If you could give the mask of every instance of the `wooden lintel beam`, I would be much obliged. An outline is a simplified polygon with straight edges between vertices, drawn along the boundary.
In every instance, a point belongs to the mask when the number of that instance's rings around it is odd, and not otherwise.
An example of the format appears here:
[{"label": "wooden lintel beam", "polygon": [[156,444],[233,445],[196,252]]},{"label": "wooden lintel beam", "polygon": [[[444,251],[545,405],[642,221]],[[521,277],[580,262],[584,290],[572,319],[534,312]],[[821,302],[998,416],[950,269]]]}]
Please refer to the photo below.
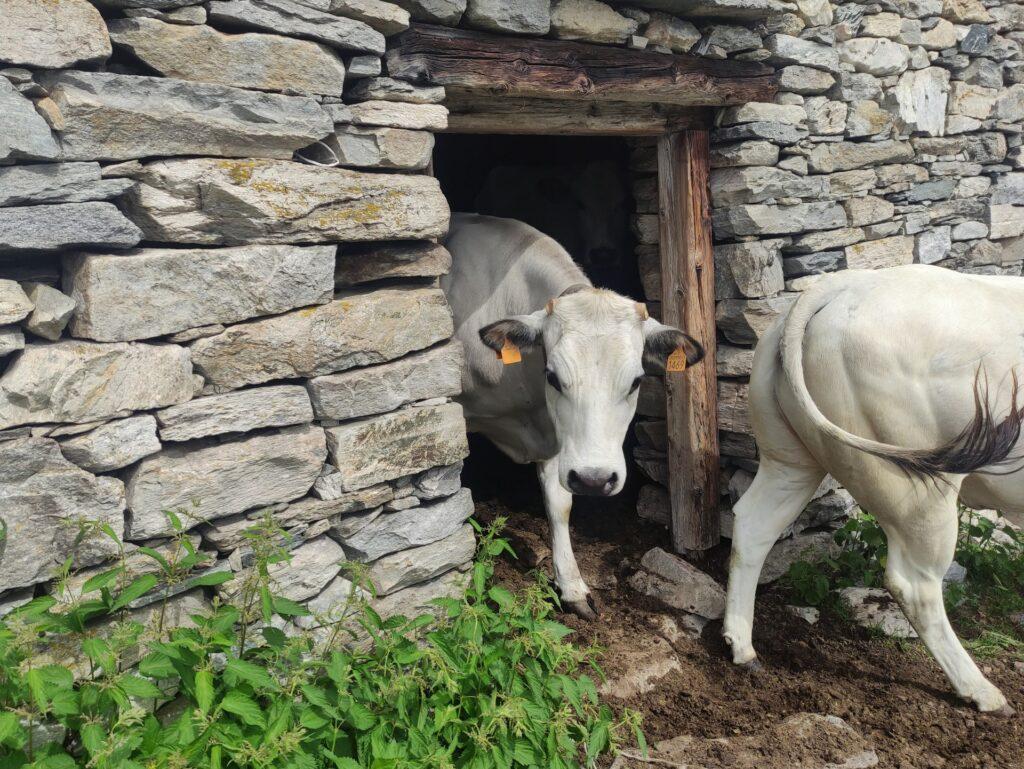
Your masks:
[{"label": "wooden lintel beam", "polygon": [[394,39],[386,56],[389,75],[423,85],[433,85],[485,95],[547,99],[575,99],[670,104],[684,106],[723,106],[772,100],[778,88],[773,69],[761,63],[706,59],[690,55],[672,55],[566,41],[517,38],[429,25],[415,25]]},{"label": "wooden lintel beam", "polygon": [[449,110],[448,133],[598,136],[659,136],[685,129],[710,127],[712,116],[709,109],[676,107],[668,105],[616,102],[596,102],[506,97],[498,99],[474,94],[449,91],[445,104]]}]

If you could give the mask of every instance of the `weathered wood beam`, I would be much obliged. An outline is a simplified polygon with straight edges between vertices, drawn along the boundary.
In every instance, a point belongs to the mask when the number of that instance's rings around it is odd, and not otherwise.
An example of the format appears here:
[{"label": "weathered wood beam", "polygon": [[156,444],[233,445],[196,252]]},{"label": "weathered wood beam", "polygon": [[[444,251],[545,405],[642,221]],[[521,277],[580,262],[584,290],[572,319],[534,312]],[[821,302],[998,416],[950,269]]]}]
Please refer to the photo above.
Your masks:
[{"label": "weathered wood beam", "polygon": [[702,108],[690,108],[668,105],[621,102],[602,102],[531,99],[512,97],[500,98],[462,93],[450,96],[445,103],[450,111],[447,133],[488,134],[638,136],[658,136],[689,128],[708,127],[712,118],[710,110]]},{"label": "weathered wood beam", "polygon": [[682,328],[705,348],[706,358],[691,370],[665,374],[667,401],[668,459],[673,547],[679,552],[708,550],[719,542],[719,480],[714,266],[710,212],[709,179],[709,135],[707,130],[689,130],[661,138],[658,150],[661,267],[662,271],[662,322]]},{"label": "weathered wood beam", "polygon": [[487,95],[549,99],[574,99],[671,104],[685,106],[714,106],[735,105],[755,101],[771,101],[777,90],[773,69],[761,63],[705,59],[697,56],[661,54],[614,47],[562,41],[505,37],[472,31],[427,25],[415,25],[394,39],[386,57],[389,75],[423,85],[443,85],[451,93],[468,92]]}]

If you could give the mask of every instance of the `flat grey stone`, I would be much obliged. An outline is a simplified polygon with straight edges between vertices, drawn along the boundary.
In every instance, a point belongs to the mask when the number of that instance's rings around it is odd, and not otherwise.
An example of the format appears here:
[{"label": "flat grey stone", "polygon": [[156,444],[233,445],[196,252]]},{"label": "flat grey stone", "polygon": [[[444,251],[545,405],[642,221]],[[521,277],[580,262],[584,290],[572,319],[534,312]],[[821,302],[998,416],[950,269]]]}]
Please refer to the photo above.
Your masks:
[{"label": "flat grey stone", "polygon": [[816,202],[790,205],[743,205],[714,210],[713,223],[717,236],[721,238],[752,235],[779,235],[807,231],[831,229],[845,226],[847,222],[846,213],[840,205],[830,202]]},{"label": "flat grey stone", "polygon": [[290,158],[293,152],[322,138],[331,132],[332,122],[326,113],[312,98],[257,92],[208,83],[195,83],[176,79],[125,75],[103,72],[80,72],[66,71],[39,75],[67,125],[58,135],[63,160],[124,160],[154,156],[207,155],[230,157],[267,157]]},{"label": "flat grey stone", "polygon": [[31,101],[19,93],[9,80],[0,76],[0,162],[9,162],[19,160],[51,160],[57,158],[60,151],[47,123],[35,109]]},{"label": "flat grey stone", "polygon": [[745,297],[756,298],[775,295],[784,289],[784,281],[781,250],[787,241],[780,239],[720,245],[714,248],[715,270],[715,294],[718,299]]},{"label": "flat grey stone", "polygon": [[0,324],[9,324],[16,323],[29,316],[33,309],[33,304],[19,283],[12,280],[0,279]]},{"label": "flat grey stone", "polygon": [[145,414],[124,419],[111,421],[89,432],[61,441],[60,450],[66,458],[83,469],[96,473],[108,472],[122,468],[159,451],[161,447],[156,431],[156,421],[152,415]]},{"label": "flat grey stone", "polygon": [[34,309],[24,323],[25,329],[37,336],[57,342],[76,309],[75,300],[49,285],[38,283],[25,283],[24,287]]},{"label": "flat grey stone", "polygon": [[610,6],[597,0],[554,0],[551,6],[551,32],[554,37],[566,40],[574,40],[614,44],[623,44],[636,32],[639,26],[638,22],[619,13]]},{"label": "flat grey stone", "polygon": [[126,412],[157,408],[188,401],[193,393],[192,367],[187,349],[178,346],[129,343],[104,344],[66,340],[49,344],[29,344],[0,377],[0,429],[26,424],[63,422],[82,423],[115,417]]},{"label": "flat grey stone", "polygon": [[442,347],[411,355],[391,363],[312,378],[307,384],[317,418],[344,420],[391,411],[414,401],[458,395],[461,391],[463,352],[460,343],[451,343]]},{"label": "flat grey stone", "polygon": [[0,591],[32,585],[55,577],[65,559],[71,557],[75,567],[89,566],[117,556],[117,544],[98,531],[89,533],[76,545],[79,529],[77,522],[84,519],[109,525],[117,534],[122,532],[125,495],[123,483],[113,478],[98,478],[80,469],[63,458],[56,442],[39,437],[0,442],[0,520],[5,536],[4,546],[0,553]]},{"label": "flat grey stone", "polygon": [[112,204],[105,202],[84,202],[0,208],[0,251],[24,252],[45,251],[90,247],[129,248],[137,244],[141,238],[140,230]]},{"label": "flat grey stone", "polygon": [[343,539],[341,543],[348,557],[353,560],[369,562],[398,551],[429,544],[445,538],[457,532],[474,511],[472,496],[468,489],[463,489],[453,496],[431,504],[382,515],[353,535]]},{"label": "flat grey stone", "polygon": [[352,125],[340,125],[324,142],[334,153],[342,167],[375,169],[422,170],[431,162],[434,144],[434,136],[431,132],[387,127],[363,127]]},{"label": "flat grey stone", "polygon": [[476,542],[472,527],[465,523],[458,531],[446,538],[436,542],[385,556],[369,565],[368,576],[375,586],[379,596],[387,596],[403,588],[431,580],[468,562],[474,555]]},{"label": "flat grey stone", "polygon": [[335,271],[335,286],[350,286],[377,280],[397,278],[432,278],[447,274],[451,267],[452,256],[443,245],[430,242],[396,242],[392,243],[379,243],[343,248],[338,254]]},{"label": "flat grey stone", "polygon": [[249,431],[262,428],[304,424],[313,420],[313,412],[306,389],[298,385],[276,385],[248,389],[194,399],[189,402],[158,411],[156,417],[160,424],[160,438],[165,441],[180,442],[208,436]]},{"label": "flat grey stone", "polygon": [[70,327],[74,336],[104,341],[125,341],[148,338],[219,323],[224,324],[280,313],[300,307],[325,303],[332,300],[335,246],[250,245],[223,249],[146,249],[123,254],[80,254],[65,258],[63,283],[79,308]]},{"label": "flat grey stone", "polygon": [[778,580],[788,572],[792,564],[802,560],[815,563],[838,553],[840,549],[830,531],[805,534],[801,533],[789,538],[779,540],[772,548],[765,561],[758,579],[758,584],[767,584]]},{"label": "flat grey stone", "polygon": [[851,611],[854,621],[866,628],[876,628],[888,636],[900,638],[918,638],[917,634],[896,602],[886,590],[881,588],[849,587],[839,591],[841,599]]},{"label": "flat grey stone", "polygon": [[148,240],[203,245],[230,245],[251,242],[276,243],[308,243],[426,239],[444,236],[448,229],[450,210],[436,179],[423,175],[372,174],[278,160],[241,160],[192,159],[151,162],[130,173],[142,183],[128,195],[126,211],[139,224]]},{"label": "flat grey stone", "polygon": [[410,13],[412,20],[451,26],[457,26],[466,8],[467,0],[395,0],[396,4],[406,9]]},{"label": "flat grey stone", "polygon": [[251,509],[300,498],[307,492],[320,472],[327,453],[323,431],[319,426],[299,426],[208,446],[172,446],[141,461],[126,476],[128,507],[126,534],[130,539],[142,539],[172,534],[172,529],[164,511],[172,510],[180,515],[186,528],[191,528],[206,520],[212,520]]},{"label": "flat grey stone", "polygon": [[101,179],[99,164],[94,162],[71,162],[24,165],[0,168],[0,206],[13,206],[44,203],[70,203],[107,200],[119,196],[129,189],[135,182],[127,179]]},{"label": "flat grey stone", "polygon": [[729,341],[738,344],[755,344],[781,314],[786,311],[795,299],[794,295],[783,294],[777,297],[764,299],[728,299],[718,302],[716,306],[716,322],[718,327]]},{"label": "flat grey stone", "polygon": [[458,491],[461,486],[461,474],[463,466],[462,461],[454,464],[432,468],[416,477],[413,481],[416,495],[420,500],[431,500],[452,495]]},{"label": "flat grey stone", "polygon": [[630,577],[629,583],[637,591],[659,599],[671,606],[710,619],[721,618],[725,609],[725,591],[714,579],[682,559],[657,547],[647,552],[641,560],[642,569]]},{"label": "flat grey stone", "polygon": [[372,601],[373,608],[382,617],[404,616],[410,619],[425,614],[439,613],[439,608],[431,602],[439,598],[458,598],[463,594],[468,578],[455,568],[440,576],[377,598]]},{"label": "flat grey stone", "polygon": [[39,0],[5,0],[3,7],[3,22],[0,26],[0,62],[50,69],[66,68],[80,63],[101,63],[111,55],[111,46],[104,21],[96,7],[85,0],[61,0],[57,2],[43,2]]},{"label": "flat grey stone", "polygon": [[336,300],[326,305],[230,327],[223,334],[196,341],[191,347],[193,363],[211,386],[225,390],[276,379],[318,376],[356,367],[383,363],[449,338],[453,332],[451,315],[442,291],[435,289],[386,289]]},{"label": "flat grey stone", "polygon": [[327,429],[330,461],[339,470],[341,487],[347,491],[359,489],[438,466],[456,463],[468,454],[462,408],[453,403],[438,406],[411,408]]},{"label": "flat grey stone", "polygon": [[463,25],[473,28],[502,33],[537,35],[545,35],[549,32],[551,21],[551,0],[468,0],[466,11],[463,17]]},{"label": "flat grey stone", "polygon": [[374,77],[359,80],[351,87],[346,89],[345,96],[346,102],[381,101],[389,101],[416,104],[439,104],[445,100],[445,88],[437,86],[418,86],[407,82],[386,77]]},{"label": "flat grey stone", "polygon": [[9,326],[0,326],[0,357],[6,356],[13,352],[23,349],[25,345],[25,339],[21,327],[11,325]]},{"label": "flat grey stone", "polygon": [[153,19],[113,19],[109,25],[113,43],[125,48],[151,68],[166,76],[183,80],[270,91],[286,91],[290,93],[340,95],[343,89],[345,66],[338,54],[320,43],[276,35],[256,33],[226,34],[204,25],[169,24]]},{"label": "flat grey stone", "polygon": [[385,40],[382,34],[363,22],[323,12],[290,0],[214,0],[208,4],[209,19],[212,24],[236,25],[248,28],[253,28],[293,37],[307,38],[341,49],[380,55],[385,51]]}]

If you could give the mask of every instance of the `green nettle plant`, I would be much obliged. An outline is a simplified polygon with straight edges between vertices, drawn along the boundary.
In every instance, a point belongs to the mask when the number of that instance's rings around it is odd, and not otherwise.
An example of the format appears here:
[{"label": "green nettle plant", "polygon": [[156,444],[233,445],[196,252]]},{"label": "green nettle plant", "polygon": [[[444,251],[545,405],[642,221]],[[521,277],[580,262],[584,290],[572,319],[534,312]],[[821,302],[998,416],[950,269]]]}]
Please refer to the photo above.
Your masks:
[{"label": "green nettle plant", "polygon": [[[952,583],[947,589],[947,604],[963,620],[973,624],[979,619],[1005,627],[1003,646],[1011,642],[1019,644],[1009,633],[1021,634],[1008,620],[1014,614],[1024,611],[1024,536],[1011,527],[1001,527],[998,522],[961,506],[955,560],[966,568],[967,578],[963,584]],[[833,590],[854,585],[883,586],[887,552],[885,534],[874,517],[864,512],[851,517],[834,535],[841,548],[838,555],[813,562],[802,560],[792,564],[783,582],[796,601],[815,606],[834,602]]]},{"label": "green nettle plant", "polygon": [[[365,579],[356,567],[349,575],[354,585],[344,605],[321,617],[273,593],[273,565],[287,560],[283,535],[268,516],[250,532],[251,566],[242,574],[194,572],[203,562],[175,515],[170,517],[178,534],[168,550],[139,549],[156,563],[150,573],[132,577],[123,554],[121,564],[71,588],[70,568],[53,596],[38,598],[0,621],[0,767],[127,769],[255,767],[365,769],[472,769],[524,767],[551,769],[591,766],[629,735],[645,746],[636,713],[616,717],[600,700],[587,667],[598,673],[595,649],[579,649],[566,640],[570,630],[552,619],[554,593],[542,578],[518,596],[492,582],[494,560],[510,546],[496,534],[503,521],[481,533],[477,557],[462,598],[434,600],[436,611],[413,618],[381,618],[371,607]],[[231,580],[231,601],[215,601],[210,613],[191,617],[192,626],[170,628],[164,619],[169,599],[184,589]],[[147,625],[135,620],[130,608],[144,597],[155,598]]]}]

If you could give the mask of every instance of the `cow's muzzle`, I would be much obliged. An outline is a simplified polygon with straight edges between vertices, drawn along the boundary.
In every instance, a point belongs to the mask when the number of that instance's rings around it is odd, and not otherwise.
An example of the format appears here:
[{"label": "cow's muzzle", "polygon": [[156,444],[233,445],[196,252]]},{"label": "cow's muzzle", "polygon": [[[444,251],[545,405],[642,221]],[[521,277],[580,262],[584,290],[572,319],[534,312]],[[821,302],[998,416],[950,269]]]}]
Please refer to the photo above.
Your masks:
[{"label": "cow's muzzle", "polygon": [[567,476],[567,483],[570,491],[575,494],[591,496],[610,496],[615,493],[618,481],[618,473],[589,468],[580,471],[570,470]]}]

